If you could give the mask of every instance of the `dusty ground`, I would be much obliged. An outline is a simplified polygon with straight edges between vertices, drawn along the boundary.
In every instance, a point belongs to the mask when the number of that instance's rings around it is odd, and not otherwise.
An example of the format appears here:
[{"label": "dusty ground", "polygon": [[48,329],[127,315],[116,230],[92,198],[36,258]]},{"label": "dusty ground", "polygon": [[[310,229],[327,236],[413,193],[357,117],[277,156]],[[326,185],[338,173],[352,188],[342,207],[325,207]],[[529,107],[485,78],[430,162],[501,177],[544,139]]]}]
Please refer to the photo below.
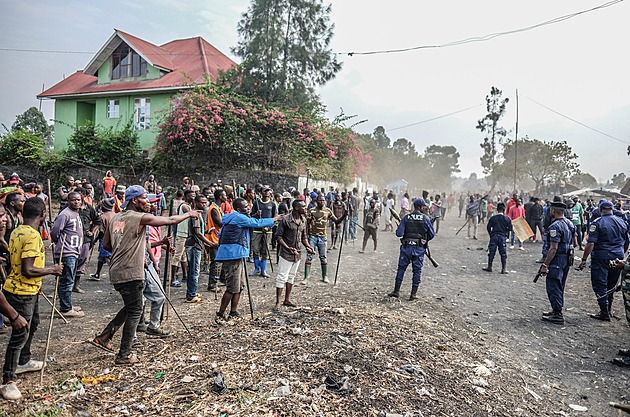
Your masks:
[{"label": "dusty ground", "polygon": [[[397,300],[384,296],[392,289],[398,254],[398,242],[392,233],[381,232],[378,253],[358,254],[359,243],[344,246],[337,287],[316,282],[308,288],[296,286],[293,299],[300,307],[273,314],[273,280],[250,278],[257,310],[251,322],[245,298],[240,310],[247,319],[236,327],[216,327],[212,319],[218,306],[213,293],[206,292],[207,274],[201,278],[203,304],[185,305],[183,288],[173,290],[172,301],[195,337],[189,338],[171,310],[164,327],[178,332],[166,341],[139,335],[144,345],[137,351],[143,362],[132,367],[115,367],[112,356],[85,343],[111,319],[123,302],[107,281],[85,281],[86,294],[75,294],[75,303],[82,306],[88,315],[67,325],[56,318],[49,356],[54,358],[46,370],[43,388],[39,384],[39,373],[23,375],[18,384],[25,398],[17,403],[0,402],[0,415],[110,415],[275,416],[379,416],[387,413],[414,416],[553,416],[562,415],[619,416],[608,402],[630,402],[630,369],[620,368],[609,362],[620,347],[630,347],[630,331],[624,319],[601,324],[587,316],[597,308],[587,272],[571,271],[566,296],[565,327],[542,323],[539,314],[549,309],[543,281],[532,283],[542,245],[528,242],[525,251],[509,251],[509,276],[481,272],[486,259],[484,236],[478,242],[454,233],[464,221],[447,215],[439,235],[432,243],[432,252],[441,267],[425,266],[419,301],[407,302],[412,272],[406,274],[403,299]],[[34,344],[35,358],[43,355],[50,309],[41,298],[42,322]],[[348,377],[350,392],[326,389],[326,376]],[[223,396],[212,392],[216,370],[222,371],[228,390]],[[96,386],[78,383],[82,377],[108,375],[116,379]],[[333,278],[338,251],[330,251],[329,260]],[[45,292],[52,292],[51,279],[46,280]],[[622,317],[621,303],[617,302],[616,315]],[[585,407],[588,411],[576,412],[571,406]],[[0,345],[5,346],[8,335],[1,335]],[[313,267],[317,278],[319,265]]]}]

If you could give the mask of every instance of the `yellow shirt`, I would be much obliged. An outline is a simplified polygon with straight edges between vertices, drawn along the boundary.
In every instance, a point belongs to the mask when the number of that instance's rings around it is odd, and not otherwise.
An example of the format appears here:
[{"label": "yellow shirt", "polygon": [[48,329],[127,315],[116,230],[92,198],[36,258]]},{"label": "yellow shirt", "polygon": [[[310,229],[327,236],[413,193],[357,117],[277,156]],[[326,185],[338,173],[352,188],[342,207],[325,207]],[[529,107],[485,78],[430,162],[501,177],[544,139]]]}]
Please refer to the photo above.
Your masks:
[{"label": "yellow shirt", "polygon": [[38,268],[45,268],[45,256],[44,247],[40,233],[31,227],[26,225],[20,225],[12,232],[9,244],[9,250],[12,269],[4,286],[4,290],[17,295],[35,295],[39,292],[42,282],[42,277],[32,278],[28,278],[22,275],[22,259],[29,258],[34,258],[34,266]]}]

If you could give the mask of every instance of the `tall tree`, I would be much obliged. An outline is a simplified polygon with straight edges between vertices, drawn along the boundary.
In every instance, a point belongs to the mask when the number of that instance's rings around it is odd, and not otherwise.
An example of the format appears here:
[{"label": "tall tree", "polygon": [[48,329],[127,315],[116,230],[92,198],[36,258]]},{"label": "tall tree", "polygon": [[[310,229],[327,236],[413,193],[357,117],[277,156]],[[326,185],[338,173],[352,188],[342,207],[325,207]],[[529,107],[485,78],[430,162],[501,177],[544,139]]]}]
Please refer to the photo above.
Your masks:
[{"label": "tall tree", "polygon": [[428,178],[435,188],[440,189],[444,189],[450,186],[453,174],[460,172],[458,160],[460,155],[454,146],[449,146],[431,145],[425,149],[423,157],[426,162],[429,178]]},{"label": "tall tree", "polygon": [[333,34],[334,25],[330,21],[331,6],[325,6],[321,0],[254,0],[238,24],[239,41],[233,52],[243,59],[239,80],[241,93],[288,106],[302,106],[313,103],[316,99],[314,87],[323,85],[334,77],[341,68],[336,56],[329,47]]},{"label": "tall tree", "polygon": [[[517,178],[530,178],[535,184],[535,192],[539,191],[541,186],[545,184],[568,180],[572,176],[581,173],[577,161],[578,156],[573,151],[566,141],[543,141],[536,139],[523,138],[518,140],[518,155]],[[513,176],[514,162],[514,141],[510,140],[505,143],[503,154],[504,162],[498,166],[495,172],[499,172],[508,177]]]},{"label": "tall tree", "polygon": [[626,182],[627,177],[626,177],[625,173],[622,172],[618,174],[613,174],[612,178],[609,182],[612,186],[622,187]]},{"label": "tall tree", "polygon": [[386,134],[384,126],[377,126],[374,130],[373,134],[373,138],[377,148],[382,149],[386,149],[390,147],[391,141],[387,134]]},{"label": "tall tree", "polygon": [[46,139],[50,137],[52,133],[52,127],[47,122],[42,112],[35,107],[31,107],[23,113],[17,116],[15,121],[12,126],[12,130],[26,129],[31,133],[41,134],[44,139]]},{"label": "tall tree", "polygon": [[480,130],[485,136],[481,146],[484,152],[481,158],[481,163],[484,174],[491,174],[495,165],[498,153],[498,144],[502,144],[506,138],[507,130],[498,124],[506,112],[506,108],[509,98],[502,98],[502,91],[493,86],[491,89],[490,95],[486,96],[486,103],[487,113],[483,118],[479,120],[476,128]]},{"label": "tall tree", "polygon": [[582,188],[593,188],[598,186],[598,183],[595,177],[594,178],[591,174],[582,172],[578,174],[574,175],[570,178],[569,183],[577,187]]}]

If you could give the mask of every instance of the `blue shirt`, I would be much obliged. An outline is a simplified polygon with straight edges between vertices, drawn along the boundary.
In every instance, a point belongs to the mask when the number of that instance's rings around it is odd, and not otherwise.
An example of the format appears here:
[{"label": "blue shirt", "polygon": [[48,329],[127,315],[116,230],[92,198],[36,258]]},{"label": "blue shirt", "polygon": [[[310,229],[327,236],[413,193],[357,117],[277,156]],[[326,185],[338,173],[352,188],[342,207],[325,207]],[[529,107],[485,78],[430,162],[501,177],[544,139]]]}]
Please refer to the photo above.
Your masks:
[{"label": "blue shirt", "polygon": [[624,245],[628,243],[627,226],[623,219],[615,215],[609,214],[604,214],[592,221],[588,231],[589,235],[588,239],[588,243],[594,243],[594,248],[592,252],[592,259],[612,260],[613,259],[623,259],[624,255]]},{"label": "blue shirt", "polygon": [[573,239],[576,233],[576,227],[571,221],[566,218],[558,219],[552,222],[545,232],[546,236],[544,243],[542,252],[545,257],[548,252],[552,242],[558,243],[558,248],[556,254],[563,255],[568,254],[572,245]]},{"label": "blue shirt", "polygon": [[[222,227],[219,233],[219,241],[220,245],[215,259],[218,261],[233,260],[249,257],[249,245],[250,237],[249,228],[271,227],[275,224],[273,218],[254,219],[236,211],[225,215],[222,219]],[[222,243],[222,234],[227,233],[226,230],[240,234],[229,241],[238,243]]]},{"label": "blue shirt", "polygon": [[490,236],[497,235],[501,235],[505,236],[508,232],[513,230],[512,223],[511,219],[506,215],[502,213],[498,213],[489,219],[487,225],[487,230]]}]

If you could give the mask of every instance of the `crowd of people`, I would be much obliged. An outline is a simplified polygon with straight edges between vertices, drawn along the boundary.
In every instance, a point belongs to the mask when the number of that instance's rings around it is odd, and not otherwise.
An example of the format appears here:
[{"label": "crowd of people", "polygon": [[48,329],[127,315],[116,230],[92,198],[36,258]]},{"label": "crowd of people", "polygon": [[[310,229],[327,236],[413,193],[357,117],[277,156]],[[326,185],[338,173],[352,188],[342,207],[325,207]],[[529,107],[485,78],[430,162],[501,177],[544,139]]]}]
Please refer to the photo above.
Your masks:
[{"label": "crowd of people", "polygon": [[[82,278],[99,281],[106,274],[123,301],[123,308],[90,342],[96,347],[115,354],[112,339],[122,326],[120,345],[114,363],[125,366],[139,361],[133,350],[139,332],[164,339],[172,334],[159,326],[166,297],[165,287],[185,287],[185,302],[192,304],[204,302],[199,290],[201,277],[207,275],[207,289],[217,295],[218,287],[224,287],[214,319],[216,325],[235,326],[243,319],[238,309],[241,295],[248,284],[248,275],[270,278],[269,270],[276,264],[274,312],[297,306],[291,295],[305,247],[306,254],[301,285],[309,285],[314,275],[313,266],[315,255],[319,256],[319,280],[329,284],[328,252],[342,249],[344,244],[358,240],[359,228],[364,232],[360,252],[364,255],[370,239],[376,253],[379,233],[391,232],[401,239],[397,273],[390,297],[399,297],[406,268],[413,267],[410,301],[416,300],[425,256],[431,259],[428,242],[438,235],[441,221],[459,202],[459,217],[465,209],[468,238],[477,239],[478,225],[485,222],[490,237],[487,272],[491,272],[496,249],[500,252],[503,273],[507,273],[507,240],[513,249],[517,239],[520,249],[525,249],[511,225],[522,217],[531,229],[531,242],[543,241],[540,274],[545,275],[552,311],[543,314],[543,319],[556,324],[563,324],[563,293],[575,246],[584,251],[580,268],[584,268],[586,259],[591,255],[591,278],[600,309],[592,318],[610,321],[613,296],[621,270],[630,275],[630,259],[623,260],[628,244],[628,215],[617,202],[601,201],[597,207],[590,200],[583,204],[576,198],[565,202],[558,198],[547,202],[533,196],[524,206],[519,196],[500,198],[476,195],[436,194],[413,198],[406,191],[398,195],[391,190],[375,190],[360,196],[358,189],[274,189],[270,184],[224,184],[220,179],[202,188],[185,176],[169,200],[152,174],[142,185],[121,185],[109,170],[98,187],[104,191],[95,196],[95,187],[86,179],[77,180],[69,175],[57,190],[61,210],[52,220],[52,204],[41,183],[25,183],[14,173],[6,181],[0,173],[0,255],[5,261],[0,274],[4,279],[0,307],[5,320],[0,320],[0,332],[13,328],[7,347],[0,392],[6,400],[22,397],[15,382],[17,374],[41,369],[45,363],[31,358],[30,346],[39,322],[38,300],[44,275],[58,276],[59,314],[66,319],[81,319],[87,313],[73,302],[73,293],[83,293]],[[46,268],[44,244],[48,240],[52,243],[53,265]],[[87,273],[92,252],[98,252],[96,271]],[[630,365],[628,351],[622,351],[618,364]],[[625,308],[630,322],[630,293]],[[150,314],[147,321],[144,316],[145,304]],[[169,258],[161,269],[163,255]]]}]

